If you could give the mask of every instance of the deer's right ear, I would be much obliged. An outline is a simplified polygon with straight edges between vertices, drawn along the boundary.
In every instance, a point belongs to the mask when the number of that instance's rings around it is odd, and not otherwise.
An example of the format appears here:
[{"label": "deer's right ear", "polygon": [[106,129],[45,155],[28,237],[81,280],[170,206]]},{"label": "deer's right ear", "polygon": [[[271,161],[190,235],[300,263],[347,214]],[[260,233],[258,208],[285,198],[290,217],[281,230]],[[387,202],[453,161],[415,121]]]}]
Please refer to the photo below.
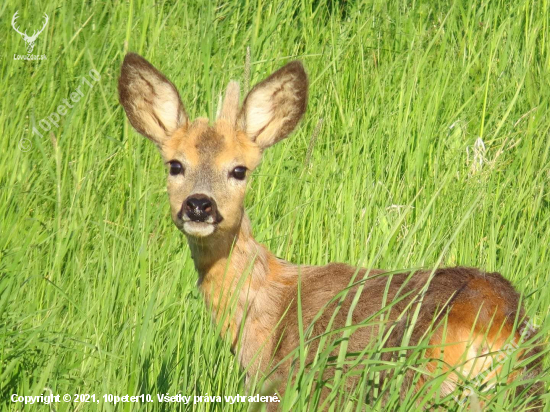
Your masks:
[{"label": "deer's right ear", "polygon": [[160,147],[169,139],[176,130],[187,123],[187,117],[177,89],[168,79],[144,58],[134,53],[128,53],[124,59],[118,84],[119,98],[120,102],[124,108],[130,122],[137,131],[151,140]]}]

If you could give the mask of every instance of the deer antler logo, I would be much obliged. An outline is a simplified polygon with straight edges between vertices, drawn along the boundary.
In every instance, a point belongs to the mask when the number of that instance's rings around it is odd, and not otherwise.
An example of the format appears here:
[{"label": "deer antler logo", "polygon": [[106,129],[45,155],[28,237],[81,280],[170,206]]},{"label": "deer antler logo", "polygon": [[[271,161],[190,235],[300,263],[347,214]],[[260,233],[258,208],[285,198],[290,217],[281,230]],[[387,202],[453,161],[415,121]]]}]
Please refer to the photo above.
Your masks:
[{"label": "deer antler logo", "polygon": [[20,34],[23,38],[23,39],[27,44],[27,51],[29,54],[32,53],[36,40],[39,34],[43,31],[49,20],[48,14],[44,13],[45,21],[42,27],[37,33],[36,29],[31,36],[27,36],[26,30],[23,34],[16,26],[16,20],[18,16],[18,11],[16,11],[12,19],[12,26],[16,32]]}]

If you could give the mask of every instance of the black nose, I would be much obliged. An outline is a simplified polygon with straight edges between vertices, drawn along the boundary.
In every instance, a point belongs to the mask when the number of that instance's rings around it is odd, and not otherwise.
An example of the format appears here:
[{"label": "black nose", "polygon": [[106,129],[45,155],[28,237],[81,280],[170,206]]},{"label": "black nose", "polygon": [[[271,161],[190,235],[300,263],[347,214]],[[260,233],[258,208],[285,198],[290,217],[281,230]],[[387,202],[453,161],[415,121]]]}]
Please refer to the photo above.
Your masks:
[{"label": "black nose", "polygon": [[184,207],[186,215],[193,221],[199,222],[203,222],[207,220],[210,216],[216,216],[216,207],[215,203],[212,199],[205,195],[201,194],[197,194],[187,198],[184,203]]}]

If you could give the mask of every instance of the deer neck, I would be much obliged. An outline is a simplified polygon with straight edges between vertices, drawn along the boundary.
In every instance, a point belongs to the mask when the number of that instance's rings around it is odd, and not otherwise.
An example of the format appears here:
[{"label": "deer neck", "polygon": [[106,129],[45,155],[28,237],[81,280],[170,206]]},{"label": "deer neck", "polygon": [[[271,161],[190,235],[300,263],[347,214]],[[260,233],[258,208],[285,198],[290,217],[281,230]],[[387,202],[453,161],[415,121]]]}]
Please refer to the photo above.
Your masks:
[{"label": "deer neck", "polygon": [[[222,335],[229,336],[234,347],[237,343],[240,334],[249,349],[264,344],[277,323],[279,314],[272,310],[281,298],[285,287],[292,283],[289,279],[288,270],[289,264],[277,258],[253,238],[250,221],[245,214],[239,227],[231,235],[211,236],[205,239],[189,238],[192,257],[199,275],[198,284],[213,315],[215,321],[222,324]],[[241,354],[241,359],[245,364],[248,357]]]}]

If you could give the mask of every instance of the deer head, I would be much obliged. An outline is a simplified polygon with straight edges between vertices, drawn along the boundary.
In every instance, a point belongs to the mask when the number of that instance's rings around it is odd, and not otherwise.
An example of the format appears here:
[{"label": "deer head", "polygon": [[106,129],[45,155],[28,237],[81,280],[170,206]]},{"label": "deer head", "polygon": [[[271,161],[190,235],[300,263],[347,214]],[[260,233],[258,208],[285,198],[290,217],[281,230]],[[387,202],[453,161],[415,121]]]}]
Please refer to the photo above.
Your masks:
[{"label": "deer head", "polygon": [[44,23],[42,27],[37,33],[36,29],[31,36],[26,35],[26,30],[23,34],[16,26],[16,20],[18,16],[18,11],[16,11],[12,19],[12,26],[17,33],[19,33],[27,44],[27,51],[29,54],[32,53],[36,40],[39,34],[43,31],[47,24],[49,20],[48,15],[44,13],[45,19]]},{"label": "deer head", "polygon": [[286,137],[295,127],[305,111],[307,102],[308,79],[301,63],[297,61],[289,63],[255,86],[246,97],[241,108],[239,104],[239,84],[230,81],[216,120],[213,124],[203,118],[190,121],[174,85],[147,61],[139,55],[131,53],[125,57],[118,86],[120,101],[133,127],[140,133],[155,143],[168,167],[168,190],[173,221],[188,237],[205,239],[234,233],[240,226],[244,211],[243,204],[247,178],[260,162],[262,151]]}]

